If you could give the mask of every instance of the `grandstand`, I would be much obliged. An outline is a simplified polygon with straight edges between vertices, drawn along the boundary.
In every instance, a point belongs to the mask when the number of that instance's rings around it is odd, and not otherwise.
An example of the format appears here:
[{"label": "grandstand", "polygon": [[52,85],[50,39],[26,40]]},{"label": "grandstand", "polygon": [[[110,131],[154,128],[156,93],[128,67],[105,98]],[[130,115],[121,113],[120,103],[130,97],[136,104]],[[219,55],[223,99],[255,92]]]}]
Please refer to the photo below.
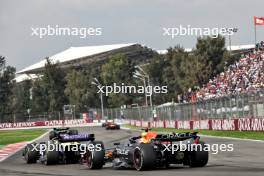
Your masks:
[{"label": "grandstand", "polygon": [[223,97],[224,96],[252,92],[258,92],[264,88],[264,42],[260,42],[262,43],[257,44],[255,49],[254,49],[249,52],[242,54],[240,59],[236,62],[226,67],[224,71],[210,80],[207,84],[202,86],[198,91],[192,92],[192,95],[187,96],[188,100],[186,101],[192,101],[207,100],[207,99]]},{"label": "grandstand", "polygon": [[[133,59],[136,63],[141,60],[147,61],[153,57],[155,53],[153,50],[142,45],[135,43],[130,43],[126,44],[118,44],[108,45],[92,46],[76,47],[72,47],[54,55],[49,57],[50,61],[54,63],[59,63],[60,68],[75,68],[77,69],[86,65],[88,65],[94,62],[104,62],[110,57],[116,54],[121,53],[126,55],[129,59]],[[41,75],[45,67],[46,59],[44,59],[34,64],[27,67],[22,70],[17,72],[18,76],[15,78],[16,82],[20,82],[24,80],[30,79],[34,79],[38,77],[37,75]]]}]

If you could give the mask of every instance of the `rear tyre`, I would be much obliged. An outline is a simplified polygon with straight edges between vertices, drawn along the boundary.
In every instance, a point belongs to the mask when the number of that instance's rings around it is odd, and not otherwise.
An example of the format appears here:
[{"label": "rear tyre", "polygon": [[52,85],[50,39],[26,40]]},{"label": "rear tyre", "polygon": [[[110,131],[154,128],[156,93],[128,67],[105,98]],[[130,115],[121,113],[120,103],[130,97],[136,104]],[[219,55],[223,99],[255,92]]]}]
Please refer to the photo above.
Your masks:
[{"label": "rear tyre", "polygon": [[[99,141],[95,141],[90,143],[94,145],[94,147],[95,147],[93,151],[89,151],[89,149],[86,153],[86,159],[87,165],[89,169],[101,169],[105,163],[104,161],[105,153],[103,142]],[[97,150],[96,146],[100,146],[100,150]]]},{"label": "rear tyre", "polygon": [[189,163],[190,167],[203,167],[207,165],[209,157],[209,155],[208,151],[204,151],[205,145],[205,144],[202,140],[200,143],[202,148],[198,147],[198,150],[190,153],[190,159]]},{"label": "rear tyre", "polygon": [[36,163],[38,158],[38,151],[35,151],[32,145],[33,144],[27,144],[27,146],[25,148],[23,152],[24,159],[25,159],[27,164],[29,164]]},{"label": "rear tyre", "polygon": [[44,164],[47,165],[54,165],[59,163],[59,152],[57,151],[46,151],[45,155],[45,159]]},{"label": "rear tyre", "polygon": [[150,170],[155,168],[156,152],[155,152],[152,144],[140,144],[139,146],[135,148],[134,153],[133,159],[134,161],[134,165],[135,169],[139,171],[146,170]]}]

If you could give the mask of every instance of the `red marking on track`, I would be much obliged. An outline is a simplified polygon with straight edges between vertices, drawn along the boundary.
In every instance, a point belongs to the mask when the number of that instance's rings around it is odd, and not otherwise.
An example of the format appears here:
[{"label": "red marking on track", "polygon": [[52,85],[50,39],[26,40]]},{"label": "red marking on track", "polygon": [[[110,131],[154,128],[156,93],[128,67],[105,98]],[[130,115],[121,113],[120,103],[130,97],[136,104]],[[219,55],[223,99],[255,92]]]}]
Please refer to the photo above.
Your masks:
[{"label": "red marking on track", "polygon": [[1,161],[10,155],[15,152],[26,144],[28,143],[26,142],[18,142],[20,143],[11,144],[7,145],[4,147],[0,149],[0,161]]}]

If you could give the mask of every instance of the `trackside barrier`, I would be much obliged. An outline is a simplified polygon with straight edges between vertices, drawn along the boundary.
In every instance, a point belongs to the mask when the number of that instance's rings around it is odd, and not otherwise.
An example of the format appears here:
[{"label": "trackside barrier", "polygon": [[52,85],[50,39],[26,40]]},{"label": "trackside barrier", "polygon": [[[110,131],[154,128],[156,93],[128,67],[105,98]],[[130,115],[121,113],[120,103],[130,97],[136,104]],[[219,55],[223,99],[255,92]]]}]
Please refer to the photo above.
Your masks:
[{"label": "trackside barrier", "polygon": [[237,131],[264,131],[264,119],[262,118],[241,118],[237,119],[219,119],[201,120],[179,121],[171,121],[167,120],[163,121],[155,121],[149,122],[151,121],[130,120],[129,124],[135,126],[140,127],[159,128],[157,127],[164,128],[186,129],[195,130],[216,130]]},{"label": "trackside barrier", "polygon": [[65,126],[80,126],[91,123],[84,120],[53,120],[49,121],[45,121],[27,122],[9,123],[0,123],[0,129],[11,128],[22,128],[39,127],[48,127]]},{"label": "trackside barrier", "polygon": [[[42,128],[49,127],[58,127],[65,126],[69,127],[88,126],[101,126],[102,123],[107,122],[112,122],[115,120],[90,120],[76,119],[74,120],[57,120],[45,121],[27,122],[9,123],[0,123],[0,129],[12,129],[21,128],[25,128],[44,127]],[[128,123],[130,122],[128,121],[124,121],[121,123]],[[122,122],[118,121],[118,123],[120,123]]]}]

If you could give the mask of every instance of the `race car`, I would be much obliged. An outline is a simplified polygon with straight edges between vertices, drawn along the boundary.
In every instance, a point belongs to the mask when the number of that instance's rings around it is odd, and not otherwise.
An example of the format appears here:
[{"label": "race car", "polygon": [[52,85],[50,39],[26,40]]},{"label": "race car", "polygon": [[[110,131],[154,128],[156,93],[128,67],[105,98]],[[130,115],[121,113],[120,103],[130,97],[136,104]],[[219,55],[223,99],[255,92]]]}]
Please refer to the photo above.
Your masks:
[{"label": "race car", "polygon": [[[191,167],[202,167],[206,165],[208,161],[208,151],[204,150],[204,146],[205,144],[196,133],[182,133],[162,134],[158,134],[149,130],[150,129],[146,129],[140,136],[130,138],[128,143],[120,146],[120,143],[115,143],[114,149],[107,149],[100,151],[90,151],[85,154],[86,160],[86,165],[91,169],[98,169],[102,168],[104,164],[108,162],[112,163],[114,168],[133,168],[139,171],[145,170],[149,170],[157,168],[168,168],[172,164],[180,164],[187,165]],[[196,148],[198,150],[188,150],[182,151],[179,149],[175,149],[174,146],[178,146],[182,142],[183,142],[192,149]]]},{"label": "race car", "polygon": [[102,122],[102,127],[105,127],[109,124],[113,122],[104,122],[103,124]]},{"label": "race car", "polygon": [[67,127],[63,128],[53,128],[53,130],[49,132],[49,139],[52,140],[54,138],[58,138],[60,134],[65,134],[74,135],[78,135],[78,130],[72,129],[68,128],[70,127]]},{"label": "race car", "polygon": [[107,123],[105,127],[107,131],[108,130],[112,130],[116,129],[119,130],[120,129],[120,125],[117,124],[112,122],[108,122],[110,123]]},{"label": "race car", "polygon": [[44,142],[27,144],[23,151],[23,156],[27,164],[37,163],[38,160],[41,163],[46,165],[61,164],[78,163],[81,157],[81,151],[86,151],[86,149],[83,149],[82,142],[93,142],[95,138],[93,134],[78,134],[79,131],[68,128],[57,128],[52,130],[49,134],[50,141]]}]

